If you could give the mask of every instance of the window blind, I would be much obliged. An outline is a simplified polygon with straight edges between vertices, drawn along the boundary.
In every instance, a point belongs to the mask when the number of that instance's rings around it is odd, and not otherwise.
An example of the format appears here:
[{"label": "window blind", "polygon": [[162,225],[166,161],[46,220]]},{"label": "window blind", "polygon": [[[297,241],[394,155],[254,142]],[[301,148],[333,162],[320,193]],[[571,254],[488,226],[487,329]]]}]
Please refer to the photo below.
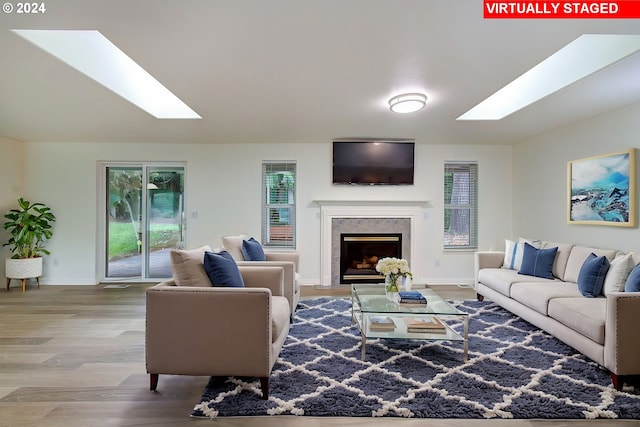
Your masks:
[{"label": "window blind", "polygon": [[296,242],[296,161],[264,161],[262,167],[262,242],[264,246],[295,248]]},{"label": "window blind", "polygon": [[445,162],[444,167],[444,233],[443,244],[445,249],[477,249],[478,243],[478,201],[477,197],[478,187],[478,162]]}]

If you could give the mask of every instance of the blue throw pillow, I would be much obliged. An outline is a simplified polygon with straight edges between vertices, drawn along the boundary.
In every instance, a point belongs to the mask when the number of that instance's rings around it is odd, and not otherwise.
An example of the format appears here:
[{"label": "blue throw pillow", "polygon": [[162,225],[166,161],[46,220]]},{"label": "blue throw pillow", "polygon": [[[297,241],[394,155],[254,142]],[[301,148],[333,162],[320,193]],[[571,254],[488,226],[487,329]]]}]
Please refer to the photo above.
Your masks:
[{"label": "blue throw pillow", "polygon": [[628,277],[625,283],[624,292],[640,292],[640,263],[633,268]]},{"label": "blue throw pillow", "polygon": [[599,257],[592,253],[591,253],[584,262],[578,274],[578,287],[582,295],[590,298],[599,296],[602,292],[605,278],[610,266],[608,259],[604,256]]},{"label": "blue throw pillow", "polygon": [[248,261],[266,261],[266,257],[262,245],[252,237],[247,240],[243,240],[241,249],[244,259]]},{"label": "blue throw pillow", "polygon": [[553,279],[553,275],[552,270],[558,248],[556,247],[545,249],[538,249],[525,242],[524,247],[523,258],[519,274],[528,275],[544,278]]},{"label": "blue throw pillow", "polygon": [[207,251],[204,255],[204,267],[213,287],[244,287],[244,283],[236,262],[231,255],[226,251],[217,252],[217,253]]}]

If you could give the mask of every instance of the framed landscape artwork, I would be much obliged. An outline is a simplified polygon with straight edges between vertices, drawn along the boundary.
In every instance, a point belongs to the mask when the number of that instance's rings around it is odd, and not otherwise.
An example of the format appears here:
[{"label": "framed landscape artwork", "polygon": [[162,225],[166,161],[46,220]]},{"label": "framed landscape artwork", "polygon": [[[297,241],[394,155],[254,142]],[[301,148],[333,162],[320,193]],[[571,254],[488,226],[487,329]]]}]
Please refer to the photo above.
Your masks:
[{"label": "framed landscape artwork", "polygon": [[633,227],[636,221],[635,156],[635,148],[630,150],[572,161],[568,162],[568,223],[573,224],[580,224],[603,225]]}]

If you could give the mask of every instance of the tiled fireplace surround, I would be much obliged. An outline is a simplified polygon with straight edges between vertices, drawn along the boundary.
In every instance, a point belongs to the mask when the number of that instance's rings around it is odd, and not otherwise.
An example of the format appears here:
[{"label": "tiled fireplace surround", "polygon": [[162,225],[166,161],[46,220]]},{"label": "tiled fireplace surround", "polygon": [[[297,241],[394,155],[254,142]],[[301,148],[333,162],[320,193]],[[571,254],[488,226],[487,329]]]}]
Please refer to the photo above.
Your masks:
[{"label": "tiled fireplace surround", "polygon": [[320,205],[321,215],[321,286],[334,286],[339,285],[340,233],[402,233],[402,256],[409,261],[415,280],[421,276],[421,269],[417,260],[422,259],[423,236],[422,229],[425,201],[316,201]]}]

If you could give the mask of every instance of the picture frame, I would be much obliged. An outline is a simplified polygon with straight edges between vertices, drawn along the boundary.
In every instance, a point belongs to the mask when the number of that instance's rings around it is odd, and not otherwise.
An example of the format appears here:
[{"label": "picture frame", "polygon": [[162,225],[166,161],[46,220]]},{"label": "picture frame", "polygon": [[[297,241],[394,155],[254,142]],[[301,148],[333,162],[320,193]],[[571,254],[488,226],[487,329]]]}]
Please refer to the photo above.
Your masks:
[{"label": "picture frame", "polygon": [[568,224],[600,225],[626,227],[636,227],[636,203],[635,148],[623,151],[581,159],[568,162]]}]

